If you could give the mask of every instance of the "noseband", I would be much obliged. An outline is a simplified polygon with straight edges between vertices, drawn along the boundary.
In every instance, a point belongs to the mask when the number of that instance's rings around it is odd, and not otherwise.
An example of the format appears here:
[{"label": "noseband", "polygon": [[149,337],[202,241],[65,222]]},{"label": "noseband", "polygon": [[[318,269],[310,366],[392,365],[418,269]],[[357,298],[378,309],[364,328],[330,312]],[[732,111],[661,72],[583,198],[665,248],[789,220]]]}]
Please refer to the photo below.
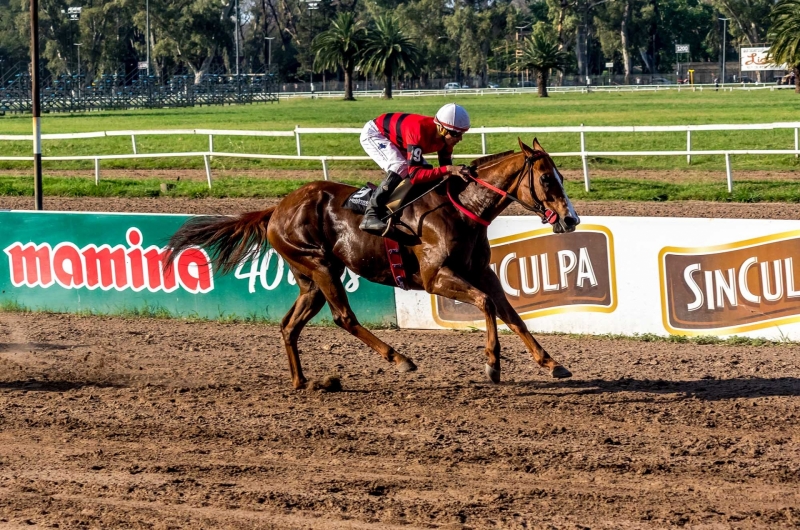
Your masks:
[{"label": "noseband", "polygon": [[[529,188],[531,191],[531,195],[534,200],[533,204],[527,204],[516,197],[508,193],[477,177],[477,169],[473,166],[469,166],[469,177],[478,184],[497,193],[503,197],[517,203],[525,209],[533,212],[540,216],[542,223],[548,223],[552,225],[558,221],[558,214],[546,207],[536,199],[536,194],[533,181],[534,171],[533,166],[536,161],[547,156],[546,152],[539,150],[535,150],[531,156],[526,156],[524,165],[522,169],[519,173],[521,177],[528,171]],[[468,210],[454,199],[450,192],[450,184],[448,181],[447,188],[448,197],[456,208],[472,220],[484,226],[489,226],[489,222],[481,218]]]}]

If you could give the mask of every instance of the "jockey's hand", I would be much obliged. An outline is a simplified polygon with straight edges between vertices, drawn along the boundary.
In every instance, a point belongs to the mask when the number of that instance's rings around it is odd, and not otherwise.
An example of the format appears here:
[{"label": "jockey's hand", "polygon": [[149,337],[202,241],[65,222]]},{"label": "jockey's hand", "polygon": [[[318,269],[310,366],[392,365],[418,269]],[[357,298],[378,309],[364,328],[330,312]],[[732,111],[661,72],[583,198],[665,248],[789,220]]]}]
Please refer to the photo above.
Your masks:
[{"label": "jockey's hand", "polygon": [[451,165],[447,167],[449,176],[457,176],[461,178],[464,182],[469,182],[469,178],[470,172],[469,167],[462,165]]}]

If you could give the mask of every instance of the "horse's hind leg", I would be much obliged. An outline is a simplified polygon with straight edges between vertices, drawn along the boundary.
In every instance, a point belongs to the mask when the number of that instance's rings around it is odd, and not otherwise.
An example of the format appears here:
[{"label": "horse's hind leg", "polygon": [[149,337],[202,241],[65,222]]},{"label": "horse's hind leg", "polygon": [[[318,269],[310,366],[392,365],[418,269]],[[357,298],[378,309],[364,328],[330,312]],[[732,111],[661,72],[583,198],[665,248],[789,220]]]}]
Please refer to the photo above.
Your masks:
[{"label": "horse's hind leg", "polygon": [[303,374],[297,345],[300,333],[309,320],[317,314],[325,303],[325,298],[317,285],[306,277],[294,271],[297,284],[300,289],[300,294],[289,311],[281,321],[281,330],[288,358],[293,385],[295,389],[301,389],[306,387],[307,381]]},{"label": "horse's hind leg", "polygon": [[398,353],[390,346],[382,341],[359,323],[349,304],[345,289],[338,275],[325,268],[320,268],[313,271],[313,281],[317,284],[327,300],[335,323],[356,337],[381,355],[384,359],[395,364],[400,372],[405,372],[416,370],[416,365],[407,357]]}]

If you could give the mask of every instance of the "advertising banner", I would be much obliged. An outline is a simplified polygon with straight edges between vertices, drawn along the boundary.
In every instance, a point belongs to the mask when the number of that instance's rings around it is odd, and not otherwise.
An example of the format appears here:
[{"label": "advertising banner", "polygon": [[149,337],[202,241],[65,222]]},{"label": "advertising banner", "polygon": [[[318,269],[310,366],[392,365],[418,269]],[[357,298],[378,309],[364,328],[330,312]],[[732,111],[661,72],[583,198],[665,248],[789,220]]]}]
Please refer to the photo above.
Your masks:
[{"label": "advertising banner", "polygon": [[[662,218],[584,217],[576,232],[562,235],[553,234],[551,228],[541,228],[538,219],[530,217],[500,217],[488,228],[492,248],[491,269],[499,278],[506,295],[532,331],[576,333],[745,336],[800,340],[800,221]],[[396,292],[399,327],[449,329],[484,328],[484,316],[471,305],[456,303],[423,292]]]},{"label": "advertising banner", "polygon": [[773,63],[768,53],[769,47],[744,47],[740,49],[740,71],[747,71],[782,70],[787,69],[787,65],[777,65]]},{"label": "advertising banner", "polygon": [[[279,321],[292,305],[299,291],[289,268],[281,257],[268,246],[250,260],[238,266],[233,274],[222,275],[213,270],[206,252],[199,248],[190,248],[180,254],[168,270],[163,269],[168,238],[190,217],[181,215],[69,213],[0,211],[0,225],[6,228],[0,235],[0,303],[7,307],[64,312],[87,312],[109,314],[141,313],[216,319],[230,318]],[[343,282],[353,308],[361,322],[382,325],[396,325],[394,289],[365,281],[350,271],[344,271]],[[327,306],[314,321],[332,320]]]}]

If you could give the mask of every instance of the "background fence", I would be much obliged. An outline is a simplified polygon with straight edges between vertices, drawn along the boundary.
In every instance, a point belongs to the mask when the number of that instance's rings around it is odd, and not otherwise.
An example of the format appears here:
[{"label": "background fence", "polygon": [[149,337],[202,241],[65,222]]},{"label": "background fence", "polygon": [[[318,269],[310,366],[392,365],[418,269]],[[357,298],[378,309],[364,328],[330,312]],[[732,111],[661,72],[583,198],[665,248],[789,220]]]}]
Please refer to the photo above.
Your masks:
[{"label": "background fence", "polygon": [[[793,155],[800,158],[800,122],[763,124],[726,124],[647,126],[582,126],[548,127],[473,127],[466,134],[481,136],[481,153],[453,155],[458,159],[473,159],[490,153],[487,139],[494,134],[523,134],[578,133],[580,142],[575,151],[548,153],[553,157],[577,157],[581,158],[585,189],[590,192],[589,158],[594,157],[611,157],[686,156],[687,164],[691,164],[692,156],[708,155],[724,157],[726,164],[726,176],[728,192],[733,190],[733,176],[731,166],[731,155]],[[210,157],[219,157],[285,160],[318,160],[322,166],[323,178],[328,181],[328,161],[370,160],[369,156],[313,155],[303,155],[302,135],[335,134],[361,134],[361,128],[297,128],[287,131],[263,131],[196,129],[107,131],[73,133],[43,134],[41,140],[86,139],[115,136],[131,136],[132,154],[117,154],[70,156],[44,156],[42,160],[59,161],[94,161],[96,184],[100,179],[100,161],[105,160],[141,158],[160,158],[203,157],[208,186],[212,186]],[[752,131],[776,129],[794,130],[794,149],[746,149],[692,150],[693,133],[706,131],[721,131],[742,130]],[[686,133],[686,150],[632,151],[592,151],[587,148],[587,135],[594,133]],[[221,152],[214,149],[215,136],[295,137],[296,154],[268,154]],[[137,148],[136,137],[150,135],[208,135],[208,151],[166,153],[140,153]],[[32,135],[0,135],[0,141],[32,141]],[[0,156],[0,160],[17,161],[32,161],[34,157]]]}]

